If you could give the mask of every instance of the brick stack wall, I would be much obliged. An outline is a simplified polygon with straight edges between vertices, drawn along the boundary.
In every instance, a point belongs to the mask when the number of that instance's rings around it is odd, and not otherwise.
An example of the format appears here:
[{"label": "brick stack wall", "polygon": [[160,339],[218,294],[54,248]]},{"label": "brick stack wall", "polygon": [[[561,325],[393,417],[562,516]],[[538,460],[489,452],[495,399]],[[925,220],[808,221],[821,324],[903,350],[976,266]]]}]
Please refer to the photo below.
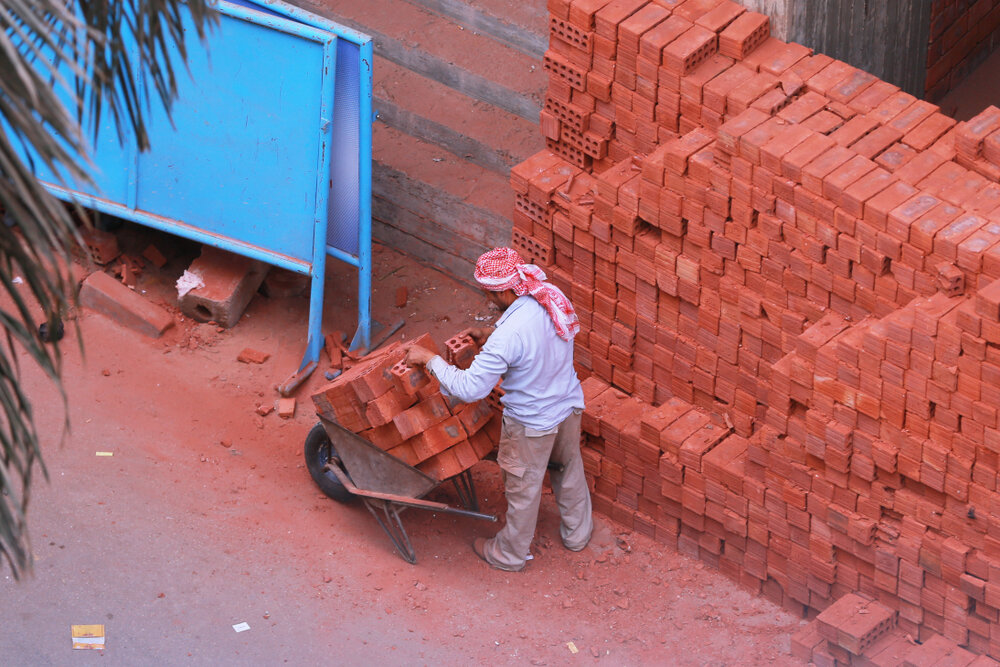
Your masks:
[{"label": "brick stack wall", "polygon": [[[438,382],[421,369],[407,367],[403,360],[409,345],[419,345],[436,352],[438,348],[426,333],[408,344],[394,343],[363,358],[312,396],[318,415],[356,433],[389,454],[439,480],[445,480],[465,471],[491,452],[499,442],[500,424],[498,404],[494,396],[468,405],[443,396]],[[446,342],[444,356],[447,362],[466,368],[478,349],[469,336],[457,335]]]},{"label": "brick stack wall", "polygon": [[933,0],[931,5],[927,62],[927,76],[925,86],[925,98],[936,102],[962,81],[1000,45],[1000,0]]},{"label": "brick stack wall", "polygon": [[597,508],[619,522],[718,567],[745,586],[804,614],[815,614],[850,592],[859,591],[892,609],[902,630],[918,637],[938,634],[979,653],[1000,654],[1000,504],[997,497],[1000,306],[994,307],[1000,274],[1000,191],[994,142],[1000,139],[1000,110],[990,109],[959,125],[935,107],[842,62],[769,37],[767,18],[727,1],[552,0],[549,53],[550,86],[540,125],[550,148],[512,169],[511,180],[516,197],[512,243],[572,298],[582,322],[575,355],[587,393],[584,454]]}]

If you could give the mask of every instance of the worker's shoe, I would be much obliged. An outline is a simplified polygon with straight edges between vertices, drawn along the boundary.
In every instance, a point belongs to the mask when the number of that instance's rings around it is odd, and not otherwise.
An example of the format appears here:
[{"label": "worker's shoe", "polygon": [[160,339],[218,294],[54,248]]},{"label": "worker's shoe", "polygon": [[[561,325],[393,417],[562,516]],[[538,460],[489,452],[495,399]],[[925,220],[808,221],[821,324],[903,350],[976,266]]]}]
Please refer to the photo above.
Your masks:
[{"label": "worker's shoe", "polygon": [[524,564],[516,568],[510,567],[506,567],[492,563],[486,556],[486,547],[488,540],[485,538],[480,537],[474,539],[472,547],[477,556],[492,567],[503,571],[518,572],[524,569]]},{"label": "worker's shoe", "polygon": [[564,547],[569,550],[573,552],[579,552],[584,550],[589,544],[589,539],[580,546],[565,544],[564,542]]}]

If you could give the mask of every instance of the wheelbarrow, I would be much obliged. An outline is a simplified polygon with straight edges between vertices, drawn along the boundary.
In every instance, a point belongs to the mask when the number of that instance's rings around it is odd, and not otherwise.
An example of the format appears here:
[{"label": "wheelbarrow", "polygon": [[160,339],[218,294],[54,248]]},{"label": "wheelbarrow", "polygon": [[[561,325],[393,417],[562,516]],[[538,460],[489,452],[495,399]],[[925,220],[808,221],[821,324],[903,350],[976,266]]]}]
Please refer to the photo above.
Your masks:
[{"label": "wheelbarrow", "polygon": [[304,450],[307,467],[314,481],[324,493],[339,502],[348,502],[358,496],[405,560],[411,564],[416,562],[416,555],[400,516],[405,509],[414,508],[483,519],[496,522],[497,516],[480,513],[472,477],[469,469],[451,478],[463,508],[453,507],[447,504],[423,499],[426,494],[447,480],[438,480],[395,457],[335,422],[320,415],[320,422],[313,427],[306,438]]}]

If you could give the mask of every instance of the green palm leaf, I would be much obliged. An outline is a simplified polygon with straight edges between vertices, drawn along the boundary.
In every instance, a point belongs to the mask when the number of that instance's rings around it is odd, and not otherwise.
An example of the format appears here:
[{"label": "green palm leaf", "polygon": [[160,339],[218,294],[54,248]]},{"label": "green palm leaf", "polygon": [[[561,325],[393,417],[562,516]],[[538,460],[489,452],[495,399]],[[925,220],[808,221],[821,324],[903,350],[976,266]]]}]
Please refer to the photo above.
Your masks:
[{"label": "green palm leaf", "polygon": [[[31,566],[26,516],[34,467],[45,473],[29,396],[22,391],[18,358],[24,354],[60,387],[61,356],[58,346],[42,341],[34,318],[38,308],[51,326],[75,299],[68,273],[70,248],[80,241],[69,209],[39,184],[36,175],[43,169],[75,188],[89,183],[87,145],[95,141],[102,113],[109,113],[119,137],[134,136],[141,151],[150,148],[144,118],[152,103],[170,110],[177,88],[172,53],[187,59],[183,14],[190,13],[199,39],[216,21],[207,0],[0,0],[0,213],[8,224],[0,224],[0,290],[6,293],[0,313],[5,342],[0,347],[0,561],[6,560],[16,578]],[[30,300],[14,284],[15,275],[21,277]],[[81,127],[84,118],[93,130],[89,137]]]}]

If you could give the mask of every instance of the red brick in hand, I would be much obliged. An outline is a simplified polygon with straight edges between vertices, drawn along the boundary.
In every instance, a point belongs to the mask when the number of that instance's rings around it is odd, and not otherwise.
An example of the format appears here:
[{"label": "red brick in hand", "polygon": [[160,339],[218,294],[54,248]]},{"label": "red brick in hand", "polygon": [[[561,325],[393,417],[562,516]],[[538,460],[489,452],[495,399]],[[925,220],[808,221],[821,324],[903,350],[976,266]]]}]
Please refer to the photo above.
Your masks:
[{"label": "red brick in hand", "polygon": [[447,340],[445,344],[445,361],[461,369],[468,369],[472,362],[478,352],[478,346],[473,338],[467,334],[461,334]]}]

